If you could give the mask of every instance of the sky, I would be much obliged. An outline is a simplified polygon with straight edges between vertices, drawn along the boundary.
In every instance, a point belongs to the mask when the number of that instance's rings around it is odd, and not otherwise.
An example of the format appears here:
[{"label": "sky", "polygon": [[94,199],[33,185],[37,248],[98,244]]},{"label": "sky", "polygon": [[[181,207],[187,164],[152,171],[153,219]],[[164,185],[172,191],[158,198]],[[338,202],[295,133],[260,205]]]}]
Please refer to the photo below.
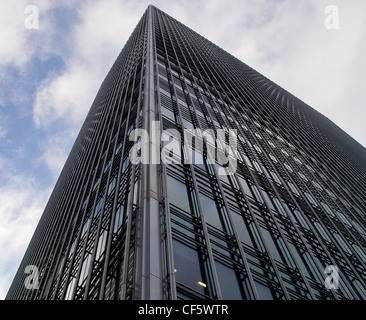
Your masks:
[{"label": "sky", "polygon": [[326,116],[365,147],[366,139],[364,120],[366,116],[366,59],[366,18],[366,0],[225,0],[149,0],[82,0],[78,1],[66,0],[53,1],[49,0],[0,0],[0,258],[0,300],[4,298],[74,141],[102,82],[148,5],[153,4],[255,69]]}]

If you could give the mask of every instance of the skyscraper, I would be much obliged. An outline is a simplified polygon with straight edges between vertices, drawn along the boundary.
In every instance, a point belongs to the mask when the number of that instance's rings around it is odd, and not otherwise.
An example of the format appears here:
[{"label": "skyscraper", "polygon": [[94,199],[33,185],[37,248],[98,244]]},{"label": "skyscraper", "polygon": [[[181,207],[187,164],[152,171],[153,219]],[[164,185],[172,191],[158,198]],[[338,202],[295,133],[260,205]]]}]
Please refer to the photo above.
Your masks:
[{"label": "skyscraper", "polygon": [[7,295],[7,299],[344,299],[366,299],[366,150],[325,117],[268,79],[223,50],[155,7],[149,6],[101,86],[63,169]]}]

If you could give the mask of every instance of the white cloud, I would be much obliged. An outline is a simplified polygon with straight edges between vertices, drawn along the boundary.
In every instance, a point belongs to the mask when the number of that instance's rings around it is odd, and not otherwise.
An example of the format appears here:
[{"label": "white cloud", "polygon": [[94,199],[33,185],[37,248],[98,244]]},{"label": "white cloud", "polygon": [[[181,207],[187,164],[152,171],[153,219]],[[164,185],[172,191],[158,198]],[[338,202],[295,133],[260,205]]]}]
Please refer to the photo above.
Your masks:
[{"label": "white cloud", "polygon": [[234,53],[237,57],[259,71],[332,120],[362,144],[366,147],[366,138],[363,121],[366,116],[366,110],[365,106],[366,94],[362,84],[366,83],[366,64],[363,57],[366,53],[365,39],[366,35],[366,22],[362,15],[366,8],[366,3],[356,0],[351,3],[343,1],[333,1],[339,8],[340,30],[329,30],[324,27],[324,21],[327,16],[324,11],[325,7],[329,5],[329,1],[285,1],[279,2],[273,9],[272,18],[269,22],[258,25],[253,29],[249,29],[242,39],[247,43],[237,49]]},{"label": "white cloud", "polygon": [[[38,8],[40,25],[43,27],[38,30],[30,30],[25,27],[25,19],[32,13],[27,13],[25,9],[31,4],[26,0],[18,0],[16,1],[1,1],[0,6],[0,43],[2,44],[0,47],[0,66],[14,66],[18,68],[24,67],[28,61],[32,58],[35,53],[37,38],[33,37],[35,32],[42,35],[47,32],[47,14],[51,7],[51,0],[36,0],[32,1],[32,5],[34,5]],[[41,16],[43,20],[41,21]]]},{"label": "white cloud", "polygon": [[[103,80],[133,29],[141,12],[136,12],[132,5],[115,0],[105,1],[86,1],[78,8],[79,22],[73,27],[69,37],[69,41],[73,48],[71,56],[64,58],[66,65],[65,71],[59,75],[51,75],[37,91],[34,108],[34,119],[37,126],[47,127],[57,120],[67,120],[70,126],[79,128],[82,120],[84,119]],[[134,12],[130,16],[129,12]]]},{"label": "white cloud", "polygon": [[5,159],[0,157],[0,174],[1,178],[0,187],[0,222],[0,253],[0,299],[4,299],[9,286],[19,266],[19,263],[25,252],[27,246],[35,229],[48,197],[50,190],[41,190],[33,178],[15,173],[11,164]]},{"label": "white cloud", "polygon": [[48,134],[44,141],[40,141],[40,147],[43,151],[38,160],[40,162],[47,167],[48,170],[51,174],[52,180],[56,181],[66,161],[68,155],[71,149],[73,140],[75,140],[75,132],[71,131],[64,130],[56,133]]},{"label": "white cloud", "polygon": [[98,84],[94,76],[89,75],[90,70],[85,66],[75,63],[67,70],[62,74],[50,80],[46,80],[45,84],[39,88],[36,96],[34,108],[34,118],[36,125],[48,128],[52,127],[54,121],[61,119],[68,120],[69,125],[74,126],[79,125],[81,120],[85,115],[89,105],[89,109],[93,98],[92,91],[96,92]]},{"label": "white cloud", "polygon": [[0,125],[0,138],[2,138],[6,136],[7,131],[4,127]]},{"label": "white cloud", "polygon": [[[5,116],[3,111],[4,110],[0,109],[0,139],[5,137],[7,133],[7,125],[6,116]],[[1,108],[1,105],[0,107]]]},{"label": "white cloud", "polygon": [[0,65],[4,65],[13,64],[19,66],[24,64],[28,60],[29,56],[26,49],[25,51],[27,40],[26,36],[26,31],[24,27],[24,12],[26,5],[25,6],[26,1],[2,1],[0,7],[0,41],[3,45],[0,46]]}]

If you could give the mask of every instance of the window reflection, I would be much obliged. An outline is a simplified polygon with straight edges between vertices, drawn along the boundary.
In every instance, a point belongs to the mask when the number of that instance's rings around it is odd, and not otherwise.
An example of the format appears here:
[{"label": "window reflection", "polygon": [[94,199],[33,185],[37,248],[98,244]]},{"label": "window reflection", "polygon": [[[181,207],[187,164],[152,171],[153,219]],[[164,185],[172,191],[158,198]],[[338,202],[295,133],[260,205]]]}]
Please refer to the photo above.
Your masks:
[{"label": "window reflection", "polygon": [[188,212],[191,212],[190,205],[190,200],[187,191],[187,186],[170,176],[167,176],[168,190],[168,196],[169,202],[170,202],[180,208]]},{"label": "window reflection", "polygon": [[249,186],[249,185],[246,180],[242,178],[239,175],[239,180],[243,188],[243,189],[246,194],[247,195],[253,198],[253,195]]},{"label": "window reflection", "polygon": [[217,207],[216,202],[208,197],[200,193],[199,198],[200,196],[201,205],[206,223],[208,223],[213,226],[221,230],[224,230],[220,214]]},{"label": "window reflection", "polygon": [[201,293],[208,295],[208,289],[209,285],[206,278],[204,270],[203,260],[201,254],[196,250],[174,239],[173,238],[174,261],[174,268],[176,279],[176,281],[180,282],[189,287]]},{"label": "window reflection", "polygon": [[236,230],[238,234],[241,241],[252,246],[254,246],[252,240],[247,226],[245,222],[244,221],[242,216],[233,212],[232,213],[232,217],[234,225],[235,223]]},{"label": "window reflection", "polygon": [[230,300],[240,300],[245,299],[245,297],[241,281],[236,271],[233,269],[215,260],[215,265],[217,273],[219,280],[221,291],[223,299]]},{"label": "window reflection", "polygon": [[261,283],[262,282],[255,281],[256,288],[260,299],[263,300],[271,300],[275,299],[273,297],[272,290],[267,286]]}]

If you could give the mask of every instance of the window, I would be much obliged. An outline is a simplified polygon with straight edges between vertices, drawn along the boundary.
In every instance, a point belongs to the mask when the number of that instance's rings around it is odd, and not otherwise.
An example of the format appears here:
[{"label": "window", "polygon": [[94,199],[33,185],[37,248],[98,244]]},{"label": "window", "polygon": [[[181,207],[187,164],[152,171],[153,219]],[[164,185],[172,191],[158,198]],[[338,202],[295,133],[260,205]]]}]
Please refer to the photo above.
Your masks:
[{"label": "window", "polygon": [[268,143],[272,148],[276,148],[275,144],[271,141],[268,141]]},{"label": "window", "polygon": [[253,195],[248,183],[246,183],[248,182],[239,176],[239,180],[241,185],[242,185],[243,190],[245,193],[247,195],[253,198]]},{"label": "window", "polygon": [[98,201],[96,205],[94,213],[94,217],[98,214],[103,204],[103,197],[101,197]]},{"label": "window", "polygon": [[260,166],[257,161],[253,160],[252,162],[254,166],[256,171],[260,173],[263,173]]},{"label": "window", "polygon": [[204,270],[203,260],[201,254],[196,250],[189,246],[185,245],[179,241],[173,239],[174,263],[174,269],[175,273],[176,281],[180,282],[187,286],[188,286],[197,291],[202,293],[207,294],[209,288],[209,284],[207,281]]},{"label": "window", "polygon": [[295,195],[300,196],[300,194],[294,184],[290,182],[288,182],[288,187],[289,185],[290,189]]},{"label": "window", "polygon": [[282,258],[281,257],[278,249],[277,244],[273,238],[273,237],[270,231],[264,228],[261,228],[261,232],[265,242],[267,246],[269,251],[273,258],[281,262],[282,262]]},{"label": "window", "polygon": [[272,131],[267,128],[265,130],[269,135],[273,135]]},{"label": "window", "polygon": [[215,265],[218,278],[219,278],[219,282],[222,295],[224,300],[242,300],[246,298],[243,291],[242,282],[240,279],[238,272],[231,268],[215,260]]},{"label": "window", "polygon": [[110,182],[108,189],[108,195],[110,195],[116,184],[117,177],[113,177]]},{"label": "window", "polygon": [[174,113],[170,110],[165,107],[162,106],[161,108],[162,116],[164,116],[174,121],[175,117],[174,119]]},{"label": "window", "polygon": [[93,189],[93,191],[97,189],[98,186],[101,179],[99,176],[94,184]]},{"label": "window", "polygon": [[302,164],[301,160],[296,157],[292,158],[300,165],[302,165]]},{"label": "window", "polygon": [[308,180],[306,176],[300,172],[298,172],[298,174],[303,180],[307,182]]},{"label": "window", "polygon": [[109,159],[106,164],[104,169],[104,173],[107,172],[107,171],[109,168],[111,164],[112,160],[113,159]]},{"label": "window", "polygon": [[190,205],[190,200],[187,191],[187,186],[174,178],[170,176],[167,176],[168,187],[167,189],[169,202],[182,209],[188,212],[191,212]]},{"label": "window", "polygon": [[320,190],[324,190],[323,189],[320,184],[313,180],[314,181],[311,181],[314,186],[319,190],[322,191]]},{"label": "window", "polygon": [[168,164],[175,163],[179,163],[181,160],[181,142],[179,138],[179,132],[175,129],[168,129],[163,132],[161,139],[162,142],[164,142],[163,149],[166,152],[163,152],[161,156],[162,158],[163,163]]},{"label": "window", "polygon": [[289,156],[289,155],[286,150],[282,149],[281,150],[281,151],[284,155]]},{"label": "window", "polygon": [[249,231],[247,225],[244,221],[242,216],[233,212],[232,211],[232,216],[233,222],[235,226],[236,230],[241,241],[252,246],[254,246],[253,245]]},{"label": "window", "polygon": [[281,184],[281,181],[278,176],[274,171],[272,171],[270,172],[271,176],[276,183]]},{"label": "window", "polygon": [[189,146],[188,149],[188,157],[189,157],[191,162],[196,166],[206,171],[206,168],[202,153],[201,152],[197,147],[194,148]]},{"label": "window", "polygon": [[263,300],[273,300],[273,296],[270,288],[267,286],[257,281],[255,281],[256,288],[260,299]]},{"label": "window", "polygon": [[79,285],[81,285],[84,281],[87,278],[91,261],[91,255],[89,252],[84,259],[83,263],[79,280]]},{"label": "window", "polygon": [[262,153],[261,149],[260,148],[260,147],[255,144],[253,145],[256,150],[258,153]]},{"label": "window", "polygon": [[284,163],[284,165],[288,171],[292,173],[293,171],[293,169],[286,163]]},{"label": "window", "polygon": [[224,230],[220,215],[215,201],[206,196],[202,194],[200,194],[200,199],[204,217],[206,222],[215,227],[221,230]]},{"label": "window", "polygon": [[306,192],[304,192],[304,193],[307,198],[311,203],[312,204],[315,206],[317,206],[317,204],[314,198],[310,193]]},{"label": "window", "polygon": [[105,230],[104,229],[100,236],[98,242],[96,255],[95,260],[98,261],[104,251],[106,243],[107,237],[107,231]]},{"label": "window", "polygon": [[76,281],[75,277],[74,279],[73,277],[70,281],[70,282],[67,288],[65,299],[67,300],[71,300],[72,298],[72,294],[75,287]]},{"label": "window", "polygon": [[275,163],[277,163],[278,162],[275,156],[269,153],[270,154],[268,154],[271,160]]},{"label": "window", "polygon": [[124,160],[122,164],[122,173],[125,171],[129,163],[129,156],[127,156]]},{"label": "window", "polygon": [[116,233],[122,224],[124,218],[125,212],[125,205],[122,204],[122,205],[117,208],[116,212],[114,228],[114,232]]}]

